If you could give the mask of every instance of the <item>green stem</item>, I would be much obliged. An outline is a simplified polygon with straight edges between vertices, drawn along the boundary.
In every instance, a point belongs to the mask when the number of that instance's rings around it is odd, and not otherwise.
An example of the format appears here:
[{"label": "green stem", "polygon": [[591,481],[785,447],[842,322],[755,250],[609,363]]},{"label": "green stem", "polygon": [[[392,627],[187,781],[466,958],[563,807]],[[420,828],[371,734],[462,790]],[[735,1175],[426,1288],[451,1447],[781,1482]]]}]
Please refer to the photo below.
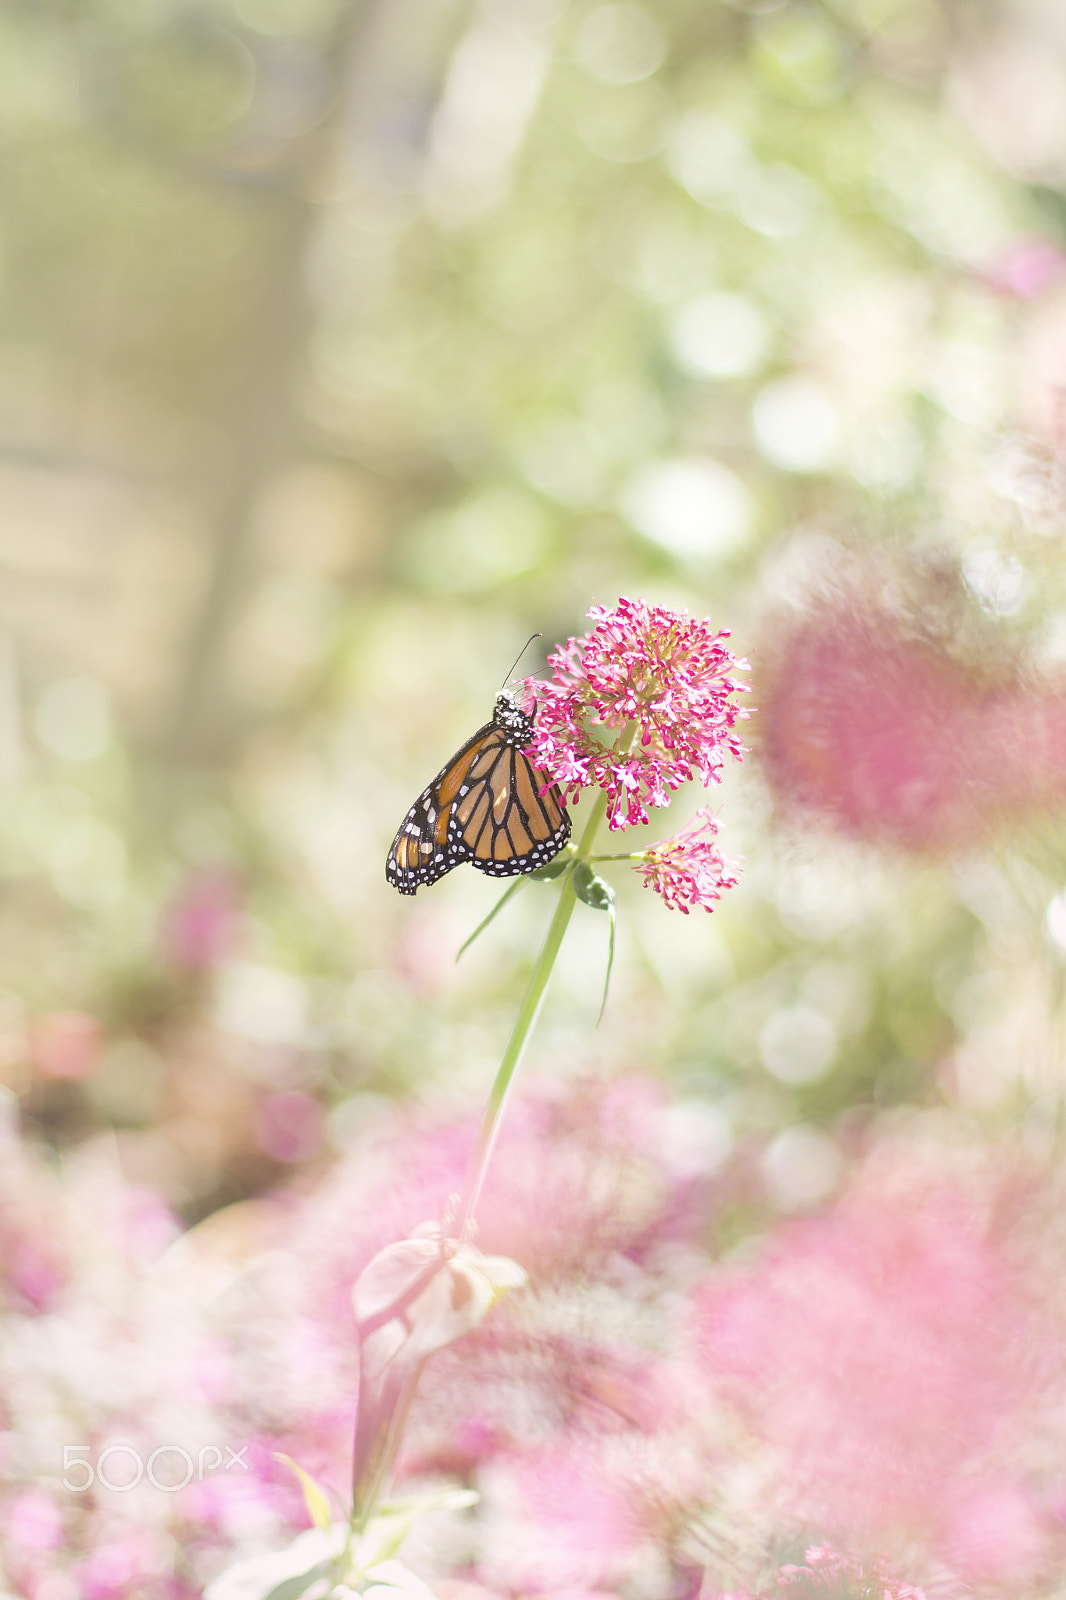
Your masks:
[{"label": "green stem", "polygon": [[[576,902],[571,870],[562,875],[559,899],[542,949],[531,977],[485,1108],[456,1220],[454,1236],[461,1239],[469,1227],[496,1139],[507,1098],[525,1048],[540,1010],[548,983]],[[594,804],[579,845],[576,859],[589,859],[595,836],[606,812],[607,795],[601,791]]]}]

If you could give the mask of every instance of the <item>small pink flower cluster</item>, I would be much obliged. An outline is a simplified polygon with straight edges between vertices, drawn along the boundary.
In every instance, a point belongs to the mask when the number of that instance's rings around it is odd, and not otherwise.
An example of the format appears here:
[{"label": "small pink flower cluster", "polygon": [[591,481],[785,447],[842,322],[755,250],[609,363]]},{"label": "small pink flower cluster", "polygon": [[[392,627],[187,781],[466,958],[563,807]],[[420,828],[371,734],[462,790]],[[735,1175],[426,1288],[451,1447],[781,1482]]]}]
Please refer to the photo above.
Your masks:
[{"label": "small pink flower cluster", "polygon": [[[739,760],[743,749],[733,728],[747,714],[729,698],[749,686],[733,675],[747,666],[722,644],[729,633],[713,630],[709,619],[695,620],[689,614],[622,598],[614,611],[596,605],[587,613],[596,623],[590,634],[574,639],[548,659],[555,680],[549,684],[528,678],[525,688],[537,700],[537,727],[530,754],[565,794],[576,796],[582,787],[601,786],[609,795],[608,823],[615,830],[649,821],[647,808],[669,805],[669,793],[696,775],[705,785],[718,778],[726,751]],[[635,731],[626,748],[604,742],[591,731],[596,725],[621,734],[632,723]]]},{"label": "small pink flower cluster", "polygon": [[673,837],[647,847],[636,868],[646,884],[660,894],[670,909],[676,909],[687,915],[692,906],[701,906],[710,911],[724,889],[734,887],[739,880],[735,867],[723,857],[717,841],[717,822],[708,807],[698,809],[694,818]]},{"label": "small pink flower cluster", "polygon": [[782,1591],[792,1591],[791,1600],[882,1600],[926,1600],[925,1590],[899,1581],[891,1573],[886,1559],[880,1556],[865,1561],[851,1553],[842,1553],[830,1545],[809,1547],[804,1554],[804,1565],[786,1564],[779,1567],[773,1576],[774,1592],[761,1590],[757,1596],[744,1591],[719,1594],[714,1600],[782,1600]]},{"label": "small pink flower cluster", "polygon": [[[601,787],[608,795],[607,821],[612,831],[649,822],[648,808],[669,805],[672,791],[695,777],[705,785],[718,780],[727,753],[740,761],[743,749],[735,725],[748,715],[731,697],[750,687],[736,676],[748,666],[723,644],[729,633],[714,630],[709,619],[622,597],[614,610],[594,605],[588,613],[595,627],[547,658],[554,674],[551,683],[527,678],[524,689],[536,703],[537,724],[529,755],[566,796],[576,800],[584,787]],[[711,911],[723,888],[736,884],[736,874],[723,860],[714,838],[718,827],[707,809],[677,835],[644,851],[638,870],[671,908],[686,911],[695,904]],[[606,730],[610,739],[599,738],[596,729]]]},{"label": "small pink flower cluster", "polygon": [[811,1547],[805,1551],[803,1565],[788,1564],[779,1568],[775,1580],[778,1588],[796,1590],[796,1600],[803,1596],[811,1596],[846,1593],[860,1600],[925,1600],[924,1591],[909,1584],[898,1582],[889,1572],[887,1562],[881,1556],[865,1562],[854,1555],[842,1553],[829,1545]]}]

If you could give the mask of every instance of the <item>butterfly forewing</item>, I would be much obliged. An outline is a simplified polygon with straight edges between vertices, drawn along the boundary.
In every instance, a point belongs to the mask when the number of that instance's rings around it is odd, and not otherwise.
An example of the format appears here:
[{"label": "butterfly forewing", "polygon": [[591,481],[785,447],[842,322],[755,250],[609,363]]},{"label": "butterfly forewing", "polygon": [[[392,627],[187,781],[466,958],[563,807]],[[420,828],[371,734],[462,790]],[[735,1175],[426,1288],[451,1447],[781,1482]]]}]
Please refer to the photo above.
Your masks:
[{"label": "butterfly forewing", "polygon": [[533,733],[533,717],[518,709],[511,694],[499,694],[493,719],[467,741],[414,803],[396,835],[386,860],[386,879],[403,894],[414,894],[420,886],[431,884],[465,860],[491,876],[511,876],[529,872],[553,859],[569,838],[570,820],[554,785],[544,790],[547,780],[523,752]]}]

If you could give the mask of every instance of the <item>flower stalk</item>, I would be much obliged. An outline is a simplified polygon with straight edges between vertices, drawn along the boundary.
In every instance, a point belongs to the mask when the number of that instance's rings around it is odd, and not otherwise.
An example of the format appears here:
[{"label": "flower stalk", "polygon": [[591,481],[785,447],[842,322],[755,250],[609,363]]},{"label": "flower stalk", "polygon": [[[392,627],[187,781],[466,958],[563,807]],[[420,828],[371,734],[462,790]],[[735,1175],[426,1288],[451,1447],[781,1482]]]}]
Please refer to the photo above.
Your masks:
[{"label": "flower stalk", "polygon": [[[469,1166],[455,1226],[455,1236],[462,1239],[473,1220],[473,1215],[496,1140],[509,1092],[543,1002],[549,980],[577,900],[571,867],[560,878],[560,895],[541,951],[529,982],[483,1113],[478,1135]],[[574,862],[590,859],[596,836],[607,809],[607,794],[602,792],[597,798],[580,840]]]}]

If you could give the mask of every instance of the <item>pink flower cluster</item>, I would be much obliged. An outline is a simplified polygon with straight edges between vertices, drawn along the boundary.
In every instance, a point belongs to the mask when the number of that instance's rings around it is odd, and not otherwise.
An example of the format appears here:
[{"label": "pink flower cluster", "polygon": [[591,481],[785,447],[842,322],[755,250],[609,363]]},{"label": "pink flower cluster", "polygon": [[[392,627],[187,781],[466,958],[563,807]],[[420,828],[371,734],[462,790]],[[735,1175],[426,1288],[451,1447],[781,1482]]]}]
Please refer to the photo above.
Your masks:
[{"label": "pink flower cluster", "polygon": [[899,1582],[889,1573],[887,1560],[880,1557],[864,1562],[853,1554],[840,1552],[829,1545],[811,1547],[805,1551],[803,1565],[788,1564],[779,1568],[776,1578],[778,1588],[794,1589],[796,1600],[803,1596],[825,1595],[827,1591],[848,1594],[873,1600],[925,1600],[924,1591],[909,1584]]},{"label": "pink flower cluster", "polygon": [[687,915],[692,906],[701,906],[710,913],[724,889],[734,887],[739,880],[736,870],[722,855],[717,839],[717,822],[708,807],[698,809],[694,818],[673,837],[646,848],[636,868],[646,884],[660,894],[670,909],[676,909]]},{"label": "pink flower cluster", "polygon": [[[695,776],[706,785],[717,779],[727,752],[739,760],[743,750],[734,727],[746,714],[730,697],[748,687],[735,675],[747,666],[723,645],[729,633],[714,630],[709,619],[694,619],[686,613],[623,598],[613,610],[594,605],[588,614],[596,626],[549,657],[553,682],[526,679],[525,689],[537,702],[537,728],[529,754],[566,795],[577,796],[582,788],[600,786],[609,795],[608,822],[613,830],[648,822],[648,808],[668,805],[671,791]],[[607,730],[608,740],[597,736],[596,729]]]},{"label": "pink flower cluster", "polygon": [[757,1597],[745,1592],[719,1595],[716,1600],[781,1600],[782,1592],[791,1591],[790,1600],[870,1600],[926,1600],[925,1592],[920,1588],[898,1581],[892,1574],[884,1557],[864,1561],[852,1553],[844,1553],[829,1545],[810,1547],[804,1552],[804,1565],[786,1564],[779,1567],[773,1578],[775,1589],[773,1594],[762,1590]]}]

